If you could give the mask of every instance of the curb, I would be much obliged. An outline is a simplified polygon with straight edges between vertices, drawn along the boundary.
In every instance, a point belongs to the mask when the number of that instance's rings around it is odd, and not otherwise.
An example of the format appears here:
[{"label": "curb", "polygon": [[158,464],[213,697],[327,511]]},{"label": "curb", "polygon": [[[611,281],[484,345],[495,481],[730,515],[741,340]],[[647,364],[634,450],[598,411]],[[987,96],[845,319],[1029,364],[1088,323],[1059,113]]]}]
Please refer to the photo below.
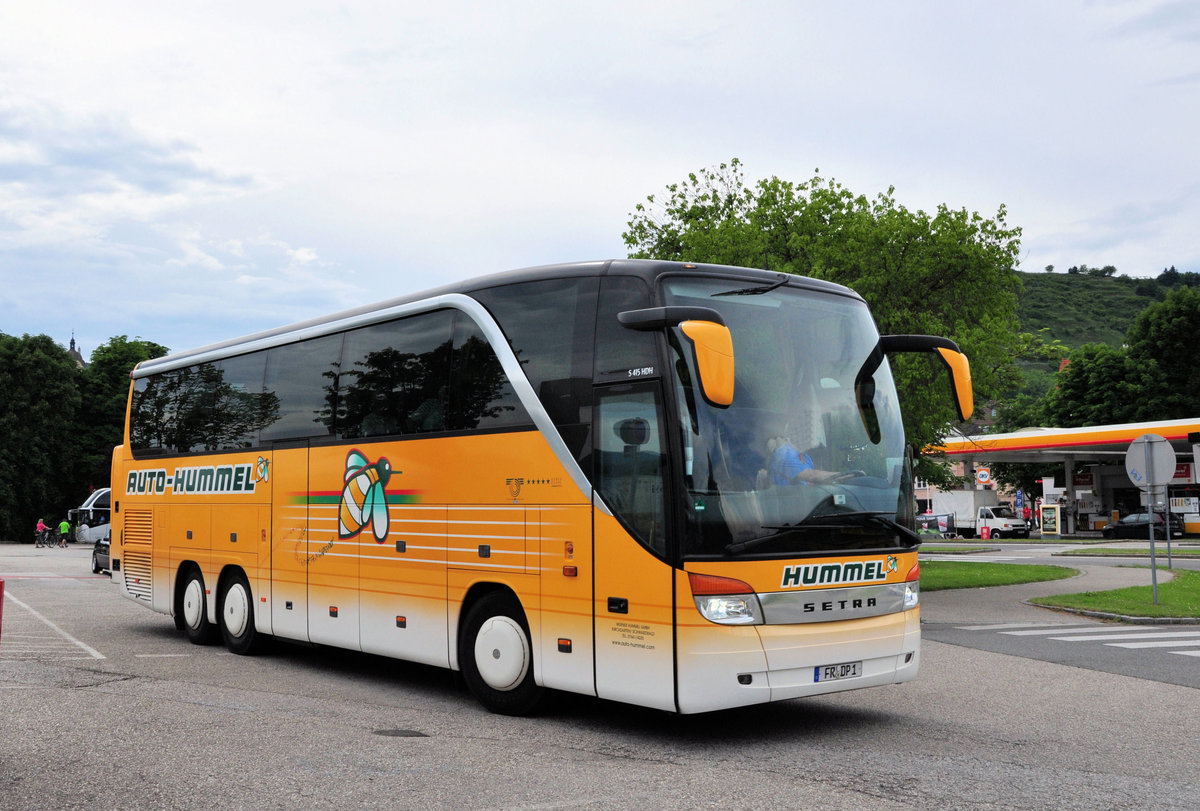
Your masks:
[{"label": "curb", "polygon": [[1026,600],[1021,602],[1028,606],[1093,618],[1117,622],[1133,624],[1162,625],[1200,625],[1200,618],[1174,617],[1140,617],[1059,606],[1047,605]]}]

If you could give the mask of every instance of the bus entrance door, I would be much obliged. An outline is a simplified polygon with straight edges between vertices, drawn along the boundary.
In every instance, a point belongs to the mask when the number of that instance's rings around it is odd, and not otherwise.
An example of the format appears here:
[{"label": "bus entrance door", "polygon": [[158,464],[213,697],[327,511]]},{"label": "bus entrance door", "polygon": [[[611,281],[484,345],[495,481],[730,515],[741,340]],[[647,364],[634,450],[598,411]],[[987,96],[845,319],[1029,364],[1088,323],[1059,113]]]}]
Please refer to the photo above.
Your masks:
[{"label": "bus entrance door", "polygon": [[597,508],[594,512],[594,596],[596,687],[598,696],[671,711],[675,710],[673,567],[655,555],[665,553],[665,454],[658,387],[654,384],[633,384],[598,388],[594,436],[598,491],[611,511]]},{"label": "bus entrance door", "polygon": [[600,697],[671,711],[675,710],[674,647],[671,569],[630,538],[616,520],[597,511],[595,547],[595,628],[596,690]]}]

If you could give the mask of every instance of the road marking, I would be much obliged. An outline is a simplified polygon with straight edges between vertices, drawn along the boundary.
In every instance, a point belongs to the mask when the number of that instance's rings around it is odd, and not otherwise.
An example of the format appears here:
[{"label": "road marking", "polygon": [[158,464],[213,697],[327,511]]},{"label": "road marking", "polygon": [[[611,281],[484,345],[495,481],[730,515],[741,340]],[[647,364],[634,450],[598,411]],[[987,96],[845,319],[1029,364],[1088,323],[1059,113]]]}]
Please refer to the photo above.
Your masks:
[{"label": "road marking", "polygon": [[1143,642],[1107,643],[1112,647],[1135,649],[1148,648],[1173,647],[1200,647],[1200,639],[1194,640],[1174,640]]},{"label": "road marking", "polygon": [[1058,625],[1048,625],[1045,623],[1006,623],[996,624],[989,624],[966,626],[956,626],[957,630],[983,631],[1016,628],[1051,628],[1056,630],[1066,626]]},{"label": "road marking", "polygon": [[135,654],[135,658],[188,658],[192,656],[192,654],[178,653],[180,654]]},{"label": "road marking", "polygon": [[1050,637],[1055,640],[1072,642],[1079,641],[1110,641],[1132,639],[1138,639],[1196,637],[1200,637],[1200,630],[1196,631],[1190,631],[1127,633],[1092,636],[1076,636]]},{"label": "road marking", "polygon": [[1200,650],[1195,651],[1168,651],[1178,655],[1182,655],[1196,657],[1200,657]]},{"label": "road marking", "polygon": [[[1025,636],[1030,635],[1052,635],[1062,633],[1078,634],[1105,633],[1112,633],[1114,630],[1112,626],[1086,626],[1080,627],[1061,626],[1054,628],[1041,628],[1033,630],[1000,631],[1007,635]],[[1129,626],[1121,631],[1148,631],[1153,629],[1142,626]]]},{"label": "road marking", "polygon": [[[99,659],[105,659],[104,655],[67,633],[52,621],[30,606],[17,598],[7,590],[4,595],[5,600],[10,600],[18,606],[26,610],[30,614],[58,634],[64,639],[86,652],[90,658]],[[3,640],[8,641],[11,637],[5,636]]]}]

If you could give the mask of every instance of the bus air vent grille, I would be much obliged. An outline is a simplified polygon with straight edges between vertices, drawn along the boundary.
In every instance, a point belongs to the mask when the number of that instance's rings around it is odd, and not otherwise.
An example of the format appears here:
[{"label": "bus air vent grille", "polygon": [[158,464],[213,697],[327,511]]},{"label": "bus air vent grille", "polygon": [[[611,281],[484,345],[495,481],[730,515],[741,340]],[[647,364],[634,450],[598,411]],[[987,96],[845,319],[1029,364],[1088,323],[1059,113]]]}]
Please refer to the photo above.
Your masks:
[{"label": "bus air vent grille", "polygon": [[126,545],[132,544],[150,546],[153,538],[153,510],[130,510],[126,513],[123,540]]},{"label": "bus air vent grille", "polygon": [[122,563],[122,571],[124,576],[126,589],[133,597],[150,602],[152,597],[152,572],[151,557],[148,553],[134,552],[126,549]]}]

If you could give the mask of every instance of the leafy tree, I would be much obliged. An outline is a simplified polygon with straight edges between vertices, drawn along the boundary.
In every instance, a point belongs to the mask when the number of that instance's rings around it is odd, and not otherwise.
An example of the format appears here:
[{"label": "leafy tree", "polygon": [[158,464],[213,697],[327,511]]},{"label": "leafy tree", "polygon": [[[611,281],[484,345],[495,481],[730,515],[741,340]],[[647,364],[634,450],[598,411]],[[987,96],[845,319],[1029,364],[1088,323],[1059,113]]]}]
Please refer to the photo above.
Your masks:
[{"label": "leafy tree", "polygon": [[1156,371],[1136,363],[1124,349],[1093,343],[1072,352],[1069,362],[1059,373],[1056,387],[1047,395],[1044,406],[1047,422],[1059,427],[1070,427],[1129,422],[1152,418],[1160,404],[1147,398]]},{"label": "leafy tree", "polygon": [[[1008,227],[1003,205],[992,219],[939,204],[936,212],[912,211],[896,202],[892,187],[872,199],[854,194],[834,180],[817,176],[797,184],[774,176],[747,187],[737,159],[690,175],[684,182],[669,185],[662,201],[652,195],[635,207],[623,237],[632,257],[697,261],[765,268],[829,280],[853,288],[869,302],[882,333],[927,333],[953,337],[970,358],[977,394],[985,400],[1012,386],[1015,379],[1016,305],[1020,283],[1014,270],[1018,257],[1020,229]],[[953,416],[943,371],[925,357],[899,356],[893,366],[906,410],[906,430],[919,449],[944,437]],[[919,474],[930,480],[943,481],[944,471],[924,463]]]},{"label": "leafy tree", "polygon": [[80,404],[78,379],[81,372],[65,350],[46,335],[16,337],[0,334],[0,389],[5,395],[0,401],[0,537],[11,540],[29,540],[39,516],[49,523],[63,519],[68,508],[73,506],[72,473],[78,461],[75,418]]},{"label": "leafy tree", "polygon": [[75,483],[80,490],[106,486],[109,482],[112,449],[121,443],[130,383],[130,372],[140,362],[167,354],[167,347],[137,338],[130,340],[123,334],[111,338],[94,350],[80,383],[82,398],[78,421],[79,468]]},{"label": "leafy tree", "polygon": [[1132,366],[1153,375],[1141,398],[1154,404],[1153,419],[1178,419],[1194,417],[1200,412],[1200,362],[1196,350],[1197,337],[1200,333],[1200,288],[1181,287],[1172,290],[1163,302],[1150,305],[1138,317],[1127,333],[1128,355]]}]

